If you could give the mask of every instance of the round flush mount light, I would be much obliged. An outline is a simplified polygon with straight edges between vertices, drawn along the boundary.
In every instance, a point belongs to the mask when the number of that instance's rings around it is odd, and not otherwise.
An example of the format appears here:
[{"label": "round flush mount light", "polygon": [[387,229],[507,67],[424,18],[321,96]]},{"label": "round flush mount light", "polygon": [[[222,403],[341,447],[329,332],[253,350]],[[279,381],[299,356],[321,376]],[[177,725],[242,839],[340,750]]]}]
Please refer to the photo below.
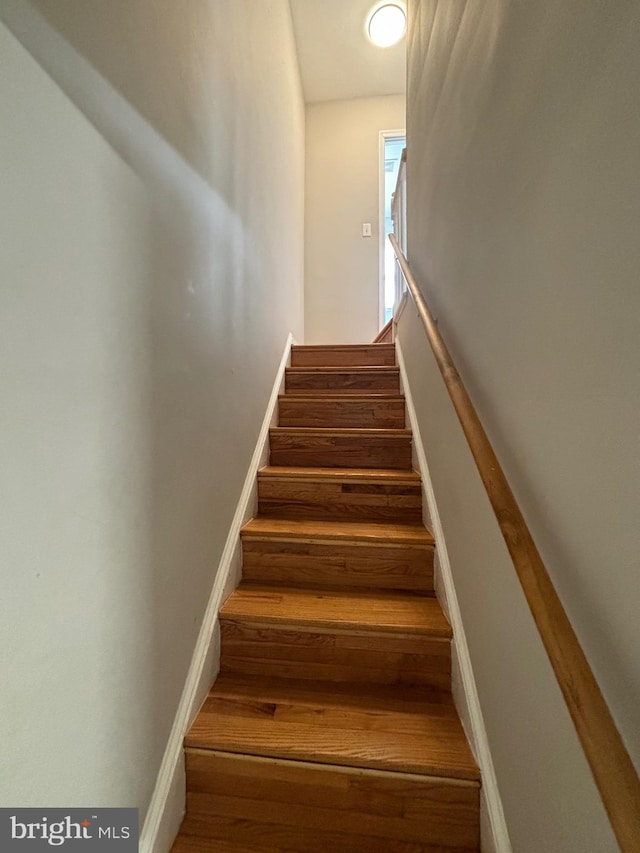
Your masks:
[{"label": "round flush mount light", "polygon": [[375,7],[369,14],[366,27],[367,35],[373,44],[380,47],[390,47],[399,42],[406,33],[406,12],[404,7],[397,3],[385,3]]}]

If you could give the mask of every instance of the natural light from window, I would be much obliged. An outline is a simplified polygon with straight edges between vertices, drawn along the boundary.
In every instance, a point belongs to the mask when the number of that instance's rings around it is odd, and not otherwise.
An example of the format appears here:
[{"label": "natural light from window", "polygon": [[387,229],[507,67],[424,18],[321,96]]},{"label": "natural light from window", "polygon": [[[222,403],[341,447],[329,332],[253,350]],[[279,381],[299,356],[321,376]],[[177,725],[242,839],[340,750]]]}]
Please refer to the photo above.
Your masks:
[{"label": "natural light from window", "polygon": [[402,156],[402,152],[406,145],[406,138],[402,136],[390,136],[385,137],[384,146],[384,222],[383,267],[384,312],[382,325],[386,324],[392,317],[396,294],[396,271],[395,256],[387,235],[394,231],[394,225],[392,217],[392,198],[396,189]]}]

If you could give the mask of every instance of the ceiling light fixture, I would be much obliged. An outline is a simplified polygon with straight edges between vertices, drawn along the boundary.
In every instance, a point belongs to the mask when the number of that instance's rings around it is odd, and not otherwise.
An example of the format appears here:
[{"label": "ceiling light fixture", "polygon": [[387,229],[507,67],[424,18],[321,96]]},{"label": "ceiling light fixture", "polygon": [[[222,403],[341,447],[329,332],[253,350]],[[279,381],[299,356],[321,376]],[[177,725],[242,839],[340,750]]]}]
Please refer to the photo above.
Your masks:
[{"label": "ceiling light fixture", "polygon": [[406,33],[406,13],[404,7],[396,3],[385,3],[374,8],[368,17],[366,30],[369,38],[373,44],[379,47],[389,47],[398,43]]}]

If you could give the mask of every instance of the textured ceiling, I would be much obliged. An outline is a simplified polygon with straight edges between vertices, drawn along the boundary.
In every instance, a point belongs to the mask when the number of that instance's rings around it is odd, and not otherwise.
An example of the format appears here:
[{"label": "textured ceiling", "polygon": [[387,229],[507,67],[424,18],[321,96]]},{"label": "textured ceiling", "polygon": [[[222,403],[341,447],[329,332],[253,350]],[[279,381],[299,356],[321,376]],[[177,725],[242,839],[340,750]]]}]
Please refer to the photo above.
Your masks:
[{"label": "textured ceiling", "polygon": [[383,50],[371,44],[365,34],[365,22],[368,13],[375,4],[375,0],[290,0],[304,94],[307,103],[322,101],[404,93],[406,88],[406,58],[405,39],[395,46]]}]

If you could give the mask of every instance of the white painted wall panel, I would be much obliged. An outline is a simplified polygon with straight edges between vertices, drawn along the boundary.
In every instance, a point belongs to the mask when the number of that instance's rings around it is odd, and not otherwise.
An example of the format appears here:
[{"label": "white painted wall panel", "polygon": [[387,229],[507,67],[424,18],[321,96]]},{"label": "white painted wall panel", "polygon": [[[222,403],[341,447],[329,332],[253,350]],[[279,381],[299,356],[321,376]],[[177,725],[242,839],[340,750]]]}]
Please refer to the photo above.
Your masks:
[{"label": "white painted wall panel", "polygon": [[[640,309],[638,224],[640,217],[639,6],[633,3],[591,4],[562,0],[530,4],[500,0],[439,3],[414,0],[409,45],[408,126],[409,256],[438,320],[635,761],[640,765],[640,658],[637,508],[640,504],[638,430],[640,419]],[[460,558],[454,566],[501,790],[515,850],[615,850],[604,817],[562,732],[562,716],[553,711],[555,689],[538,666],[529,670],[531,632],[490,551],[473,569]],[[431,454],[435,461],[434,481],[443,516],[456,535],[486,536],[467,502],[471,476],[453,460],[444,418],[432,399]],[[482,572],[492,600],[480,606],[475,571]],[[569,750],[561,785],[554,766],[563,748]],[[532,695],[529,679],[542,679]]]},{"label": "white painted wall panel", "polygon": [[302,336],[302,268],[304,112],[287,0],[202,4],[127,2],[42,2],[43,19],[26,3],[7,0],[0,12],[27,49],[4,26],[0,31],[0,267],[0,550],[0,680],[2,684],[0,802],[24,806],[127,805],[147,808],[205,608],[287,335]]},{"label": "white painted wall panel", "polygon": [[[405,99],[403,95],[383,97],[336,101],[307,105],[306,114],[305,281],[305,333],[307,343],[370,343],[379,331],[379,133],[384,130],[403,130],[405,126]],[[362,237],[362,224],[372,223],[372,237]]]}]

